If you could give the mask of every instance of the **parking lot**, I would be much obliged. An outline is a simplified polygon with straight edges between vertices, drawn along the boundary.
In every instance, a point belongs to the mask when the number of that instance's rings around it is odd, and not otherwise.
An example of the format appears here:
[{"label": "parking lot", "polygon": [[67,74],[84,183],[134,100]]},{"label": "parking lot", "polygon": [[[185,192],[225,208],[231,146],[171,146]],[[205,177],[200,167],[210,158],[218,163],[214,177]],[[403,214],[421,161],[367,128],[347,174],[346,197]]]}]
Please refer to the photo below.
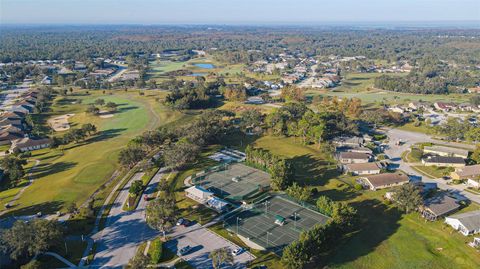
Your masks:
[{"label": "parking lot", "polygon": [[[172,239],[165,243],[165,246],[172,252],[176,253],[181,249],[189,245],[192,249],[180,258],[183,259],[195,268],[200,269],[208,269],[213,268],[211,259],[207,258],[210,252],[216,249],[226,247],[232,250],[239,248],[238,246],[198,224],[195,224],[189,227],[177,226],[173,228],[173,233],[168,234]],[[234,257],[234,265],[225,265],[221,268],[246,268],[248,262],[256,258],[246,250],[240,254]]]}]

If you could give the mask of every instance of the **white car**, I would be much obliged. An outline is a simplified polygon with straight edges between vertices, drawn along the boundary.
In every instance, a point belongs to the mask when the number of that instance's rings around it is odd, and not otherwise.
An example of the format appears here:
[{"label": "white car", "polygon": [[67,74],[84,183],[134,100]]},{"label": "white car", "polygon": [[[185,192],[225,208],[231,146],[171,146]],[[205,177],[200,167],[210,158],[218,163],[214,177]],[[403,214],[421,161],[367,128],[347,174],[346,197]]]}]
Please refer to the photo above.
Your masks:
[{"label": "white car", "polygon": [[235,256],[236,256],[242,253],[243,252],[243,248],[237,248],[233,250],[232,251],[232,255]]}]

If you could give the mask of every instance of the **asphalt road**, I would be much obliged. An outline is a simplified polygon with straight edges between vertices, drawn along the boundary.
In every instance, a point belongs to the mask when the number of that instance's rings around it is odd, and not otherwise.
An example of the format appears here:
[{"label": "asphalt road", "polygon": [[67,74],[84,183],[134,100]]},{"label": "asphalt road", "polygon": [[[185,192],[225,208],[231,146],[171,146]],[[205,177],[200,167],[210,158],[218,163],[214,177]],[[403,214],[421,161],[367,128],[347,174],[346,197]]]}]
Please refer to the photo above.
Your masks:
[{"label": "asphalt road", "polygon": [[[421,174],[415,170],[407,163],[402,160],[401,156],[403,152],[408,151],[413,144],[424,142],[430,142],[450,146],[462,147],[471,150],[475,149],[473,145],[469,145],[452,142],[448,142],[440,140],[434,139],[430,136],[425,134],[395,129],[387,130],[387,133],[389,140],[388,148],[385,150],[385,154],[389,157],[392,163],[396,164],[397,168],[409,174],[419,178],[422,182],[431,183],[436,183],[439,188],[450,192],[459,199],[468,199],[480,204],[480,196],[471,193],[464,190],[466,186],[461,184],[459,185],[446,185],[447,181],[440,179],[430,178]],[[394,145],[400,140],[405,143],[401,145]]]},{"label": "asphalt road", "polygon": [[[150,228],[146,223],[145,218],[145,209],[148,202],[141,199],[136,209],[128,212],[122,210],[123,205],[128,196],[128,189],[133,181],[141,178],[144,173],[136,173],[121,191],[117,197],[109,213],[106,223],[106,227],[92,237],[96,243],[96,253],[93,261],[90,265],[90,268],[121,268],[127,264],[130,259],[134,256],[139,245],[143,242],[153,239],[160,234],[159,232]],[[150,182],[143,194],[153,194],[158,183],[165,173],[166,169],[160,169]]]}]

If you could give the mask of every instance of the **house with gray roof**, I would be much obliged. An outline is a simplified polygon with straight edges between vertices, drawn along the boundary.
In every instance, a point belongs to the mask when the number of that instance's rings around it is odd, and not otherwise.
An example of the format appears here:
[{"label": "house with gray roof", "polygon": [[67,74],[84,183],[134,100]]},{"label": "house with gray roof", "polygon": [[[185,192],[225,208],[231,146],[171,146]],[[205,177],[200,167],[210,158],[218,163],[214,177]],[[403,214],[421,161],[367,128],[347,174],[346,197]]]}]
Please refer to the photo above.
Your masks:
[{"label": "house with gray roof", "polygon": [[480,233],[480,210],[479,210],[453,215],[445,218],[445,223],[451,226],[456,230],[466,236],[474,234]]},{"label": "house with gray roof", "polygon": [[424,218],[431,221],[435,221],[439,218],[458,210],[460,206],[457,202],[457,200],[449,196],[444,193],[440,193],[425,200],[423,205],[419,208],[421,213]]}]

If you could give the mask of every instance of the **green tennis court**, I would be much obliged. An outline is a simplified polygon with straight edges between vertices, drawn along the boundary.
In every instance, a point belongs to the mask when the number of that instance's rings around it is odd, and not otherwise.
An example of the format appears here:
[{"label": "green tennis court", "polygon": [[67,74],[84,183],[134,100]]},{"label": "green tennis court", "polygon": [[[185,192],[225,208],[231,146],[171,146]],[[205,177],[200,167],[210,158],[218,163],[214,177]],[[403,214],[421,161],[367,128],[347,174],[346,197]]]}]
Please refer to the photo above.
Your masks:
[{"label": "green tennis court", "polygon": [[281,254],[282,249],[293,241],[298,239],[299,235],[302,231],[311,229],[315,224],[324,224],[328,221],[329,217],[311,209],[305,207],[285,197],[277,195],[278,196],[269,197],[264,200],[257,203],[250,209],[242,211],[232,216],[225,220],[225,227],[234,232],[269,250],[276,252],[277,254]]}]

